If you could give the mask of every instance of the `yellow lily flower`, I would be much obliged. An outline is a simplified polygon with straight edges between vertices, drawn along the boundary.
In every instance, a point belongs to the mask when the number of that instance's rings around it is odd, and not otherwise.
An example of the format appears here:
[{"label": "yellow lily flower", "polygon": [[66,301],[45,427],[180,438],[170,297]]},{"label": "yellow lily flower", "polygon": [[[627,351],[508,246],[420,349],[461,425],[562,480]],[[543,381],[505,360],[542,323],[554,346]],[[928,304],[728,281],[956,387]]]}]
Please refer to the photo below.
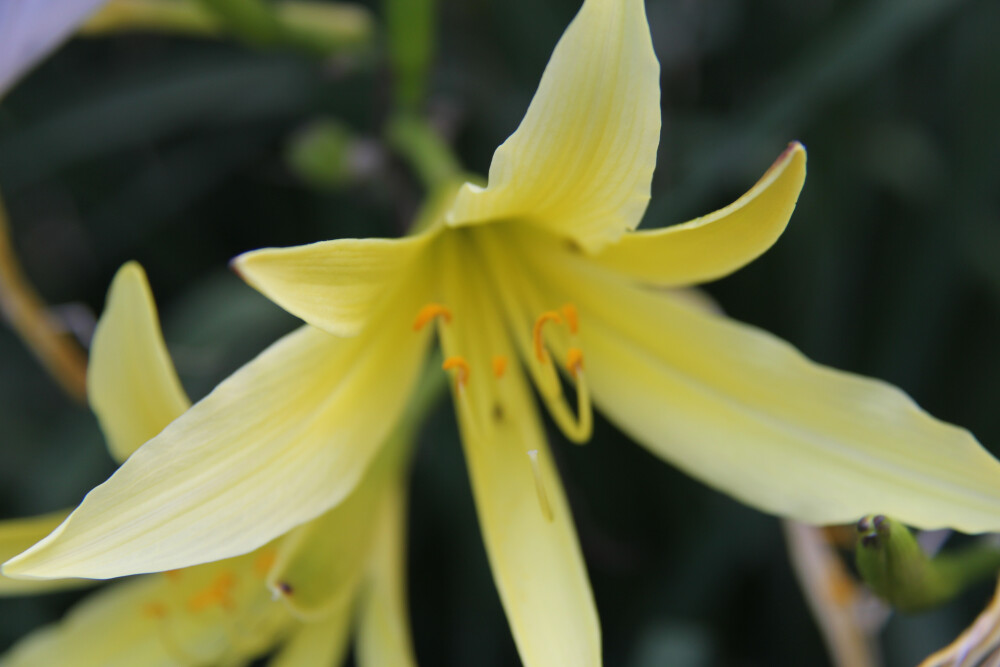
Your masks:
[{"label": "yellow lily flower", "polygon": [[[140,576],[97,592],[75,607],[62,622],[29,635],[0,659],[4,667],[37,667],[68,663],[83,667],[158,665],[243,664],[277,649],[270,666],[338,665],[347,648],[352,617],[358,615],[359,655],[365,665],[414,665],[405,619],[402,572],[403,541],[401,464],[410,444],[413,419],[407,419],[353,493],[340,506],[248,555],[158,574]],[[133,262],[121,268],[110,289],[107,306],[95,333],[88,368],[88,394],[114,458],[121,463],[190,406],[165,347],[145,273]],[[8,559],[42,538],[66,518],[69,510],[35,518],[0,522],[0,555]],[[21,595],[92,583],[81,579],[21,580],[0,577],[0,595]]]},{"label": "yellow lily flower", "polygon": [[[593,665],[601,663],[599,624],[571,516],[543,434],[532,383],[558,426],[574,442],[591,436],[591,400],[619,427],[656,455],[757,509],[812,523],[846,523],[877,510],[913,525],[979,531],[1000,529],[1000,465],[965,431],[931,418],[895,387],[813,364],[779,338],[698,308],[668,290],[718,278],[738,269],[771,247],[786,226],[805,178],[805,150],[794,143],[744,196],[716,213],[662,230],[635,232],[649,197],[660,127],[658,70],[642,0],[587,0],[557,45],[521,126],[495,153],[486,187],[469,183],[440,194],[414,228],[420,232],[403,240],[351,239],[245,254],[234,265],[251,284],[309,324],[274,344],[145,445],[46,539],[5,565],[5,573],[22,577],[108,577],[176,568],[246,553],[341,503],[357,485],[404,408],[435,329],[454,377],[453,391],[481,527],[493,572],[521,657],[527,665]],[[575,386],[576,407],[565,398],[564,382]]]}]

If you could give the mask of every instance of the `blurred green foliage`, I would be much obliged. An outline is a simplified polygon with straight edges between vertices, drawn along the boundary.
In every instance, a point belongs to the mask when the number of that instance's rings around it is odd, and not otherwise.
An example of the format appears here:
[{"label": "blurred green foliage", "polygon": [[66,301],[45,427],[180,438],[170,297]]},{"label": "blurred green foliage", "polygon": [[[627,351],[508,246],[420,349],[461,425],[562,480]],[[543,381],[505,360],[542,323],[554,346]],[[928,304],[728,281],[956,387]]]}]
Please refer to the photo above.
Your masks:
[{"label": "blurred green foliage", "polygon": [[[671,224],[727,203],[753,183],[789,140],[800,139],[809,148],[809,178],[789,230],[773,250],[745,270],[708,288],[730,315],[779,333],[819,361],[896,382],[935,415],[968,427],[994,452],[1000,452],[1000,132],[1000,4],[990,0],[699,0],[649,0],[647,8],[662,72],[664,129],[647,228]],[[579,5],[578,0],[394,0],[370,5],[383,27],[406,36],[384,11],[437,9],[434,43],[393,41],[380,58],[319,60],[278,50],[258,51],[233,43],[148,34],[74,40],[33,73],[0,104],[0,181],[25,269],[51,304],[72,304],[71,319],[85,331],[116,268],[131,258],[144,263],[159,301],[167,338],[187,388],[198,397],[295,322],[224,269],[230,257],[245,250],[350,236],[396,236],[405,230],[421,197],[420,179],[397,157],[382,160],[345,188],[316,188],[287,165],[290,142],[318,118],[332,118],[391,157],[383,139],[397,99],[422,115],[453,144],[467,168],[485,174],[492,151],[517,125],[555,42]],[[590,445],[570,448],[551,430],[601,613],[607,665],[638,667],[661,665],[822,665],[826,655],[789,568],[777,522],[699,485],[648,455],[602,421]],[[425,430],[416,459],[410,516],[410,599],[418,656],[427,665],[515,666],[517,658],[486,563],[452,416],[444,405]],[[0,329],[0,518],[13,517],[73,504],[113,469],[91,415],[64,397],[8,329]],[[883,638],[888,665],[910,665],[951,640],[974,616],[989,594],[988,585],[929,615],[892,618]],[[0,602],[0,647],[66,609],[75,593]],[[433,55],[428,80],[418,62]]]}]

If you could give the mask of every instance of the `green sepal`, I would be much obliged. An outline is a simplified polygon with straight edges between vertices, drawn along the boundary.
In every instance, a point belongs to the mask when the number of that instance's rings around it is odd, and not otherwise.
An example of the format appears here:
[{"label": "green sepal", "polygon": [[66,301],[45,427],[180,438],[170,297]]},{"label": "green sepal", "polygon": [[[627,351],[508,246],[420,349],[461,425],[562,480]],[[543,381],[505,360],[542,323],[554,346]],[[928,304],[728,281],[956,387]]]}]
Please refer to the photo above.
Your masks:
[{"label": "green sepal", "polygon": [[1000,569],[1000,550],[991,545],[975,544],[930,558],[925,554],[913,534],[905,525],[881,515],[863,517],[857,525],[857,536],[855,558],[859,574],[871,590],[879,597],[902,612],[918,612],[944,604],[978,581],[994,574]]}]

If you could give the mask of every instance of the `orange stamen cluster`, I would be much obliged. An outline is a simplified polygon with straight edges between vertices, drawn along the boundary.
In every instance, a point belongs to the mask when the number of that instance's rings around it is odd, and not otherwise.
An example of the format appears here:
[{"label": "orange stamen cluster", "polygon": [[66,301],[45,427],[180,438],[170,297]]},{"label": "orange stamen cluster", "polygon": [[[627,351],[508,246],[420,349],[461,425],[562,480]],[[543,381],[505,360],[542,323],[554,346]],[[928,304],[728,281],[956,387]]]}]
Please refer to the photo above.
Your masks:
[{"label": "orange stamen cluster", "polygon": [[507,366],[507,359],[503,356],[495,356],[492,360],[492,367],[494,376],[498,379],[502,378],[504,376]]},{"label": "orange stamen cluster", "polygon": [[209,586],[196,594],[188,601],[188,606],[191,612],[199,612],[216,605],[226,608],[233,608],[232,592],[236,584],[236,577],[231,572],[223,572],[215,578]]},{"label": "orange stamen cluster", "polygon": [[437,303],[430,303],[421,308],[414,322],[413,327],[413,331],[419,331],[431,321],[437,317],[442,317],[446,323],[450,323],[452,316],[451,311],[446,307]]}]

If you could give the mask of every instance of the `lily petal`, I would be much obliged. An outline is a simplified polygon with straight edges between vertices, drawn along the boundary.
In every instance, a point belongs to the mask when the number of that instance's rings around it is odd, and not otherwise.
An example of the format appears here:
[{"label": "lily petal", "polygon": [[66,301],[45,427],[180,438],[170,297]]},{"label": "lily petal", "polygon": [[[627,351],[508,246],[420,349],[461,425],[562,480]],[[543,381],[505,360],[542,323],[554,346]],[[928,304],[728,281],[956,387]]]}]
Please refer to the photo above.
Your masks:
[{"label": "lily petal", "polygon": [[402,484],[393,484],[388,491],[389,495],[384,501],[379,518],[370,566],[370,581],[361,603],[356,634],[356,659],[359,667],[415,667],[417,663],[414,655],[408,620],[405,584],[405,520],[404,489]]},{"label": "lily petal", "polygon": [[[143,615],[143,607],[163,586],[153,579],[141,579],[123,583],[95,593],[73,609],[65,619],[29,635],[18,643],[0,659],[2,667],[42,667],[46,665],[64,664],[68,656],[72,656],[73,664],[83,667],[123,667],[139,664],[170,664],[173,658],[159,639],[153,620]],[[114,640],[109,642],[108,629],[114,628]]]},{"label": "lily petal", "polygon": [[219,664],[242,664],[270,649],[289,627],[291,619],[281,606],[271,601],[255,566],[258,554],[202,566],[164,575],[150,575],[111,585],[92,595],[73,608],[63,620],[30,635],[0,659],[2,667],[46,667],[71,662],[76,667],[132,667],[136,665]]},{"label": "lily petal", "polygon": [[[0,522],[0,560],[6,560],[20,553],[47,535],[61,523],[72,510],[66,509],[42,516],[4,521]],[[26,595],[75,588],[88,585],[93,582],[79,579],[67,579],[36,581],[20,580],[0,576],[0,596]]]},{"label": "lily petal", "polygon": [[[441,290],[454,315],[451,324],[441,327],[442,343],[446,356],[460,355],[468,362],[467,386],[453,389],[463,443],[481,528],[494,577],[523,663],[528,666],[571,665],[583,667],[601,664],[601,646],[599,622],[568,503],[546,443],[532,394],[521,367],[511,362],[500,379],[495,376],[491,359],[498,355],[513,361],[517,358],[502,322],[480,272],[461,269],[476,261],[473,250],[460,235],[448,235],[445,264],[441,269]],[[530,452],[535,452],[538,468],[533,468]]]},{"label": "lily petal", "polygon": [[384,493],[400,452],[384,447],[377,460],[371,464],[364,478],[343,502],[319,517],[295,529],[284,540],[274,567],[268,576],[268,586],[282,598],[296,616],[312,622],[336,610],[352,604],[365,571],[370,555],[380,508],[385,500]]},{"label": "lily petal", "polygon": [[572,238],[591,252],[637,226],[647,206],[660,131],[659,66],[653,50],[643,0],[587,0],[555,48],[536,93],[520,126],[494,153],[486,189],[473,184],[463,185],[447,221],[454,226],[508,219],[524,220]]},{"label": "lily petal", "polygon": [[888,384],[814,364],[787,343],[763,331],[677,303],[667,296],[635,287],[568,253],[556,260],[552,252],[536,256],[532,264],[556,290],[554,300],[572,292],[580,311],[580,339],[586,352],[594,399],[616,424],[651,451],[702,481],[764,511],[814,524],[848,523],[867,513],[885,513],[920,528],[952,527],[969,533],[1000,530],[1000,464],[967,431],[932,418],[900,390]]},{"label": "lily petal", "polygon": [[45,2],[0,2],[0,98],[29,70],[72,34],[75,28],[107,0],[49,0]]},{"label": "lily petal", "polygon": [[381,300],[406,276],[435,234],[422,234],[398,239],[341,239],[288,248],[259,250],[246,253],[234,259],[232,265],[249,284],[286,310],[312,325],[339,336],[355,335],[364,327],[377,309]]},{"label": "lily petal", "polygon": [[402,291],[385,302],[369,336],[341,339],[307,326],[285,337],[234,374],[151,441],[135,452],[109,480],[89,493],[78,508],[51,536],[5,565],[5,575],[32,578],[80,576],[94,579],[173,569],[246,553],[333,507],[352,491],[396,422],[415,383],[428,338],[426,332],[412,331],[412,316],[425,301],[419,273]]},{"label": "lily petal", "polygon": [[155,436],[189,407],[190,402],[181,385],[163,339],[154,301],[144,272],[139,264],[131,261],[119,270],[112,283],[105,308],[94,333],[87,373],[88,400],[100,423],[113,458],[120,463],[126,459],[141,445]]},{"label": "lily petal", "polygon": [[330,613],[322,619],[315,622],[302,624],[277,654],[268,663],[268,667],[333,667],[342,663],[347,650],[352,609],[351,604]]},{"label": "lily petal", "polygon": [[664,286],[690,285],[720,278],[741,268],[761,255],[775,243],[784,230],[792,214],[806,175],[806,154],[803,146],[796,142],[791,144],[755,185],[735,202],[715,212],[688,222],[660,229],[626,234],[617,243],[609,245],[594,258],[599,263],[643,282]]}]

